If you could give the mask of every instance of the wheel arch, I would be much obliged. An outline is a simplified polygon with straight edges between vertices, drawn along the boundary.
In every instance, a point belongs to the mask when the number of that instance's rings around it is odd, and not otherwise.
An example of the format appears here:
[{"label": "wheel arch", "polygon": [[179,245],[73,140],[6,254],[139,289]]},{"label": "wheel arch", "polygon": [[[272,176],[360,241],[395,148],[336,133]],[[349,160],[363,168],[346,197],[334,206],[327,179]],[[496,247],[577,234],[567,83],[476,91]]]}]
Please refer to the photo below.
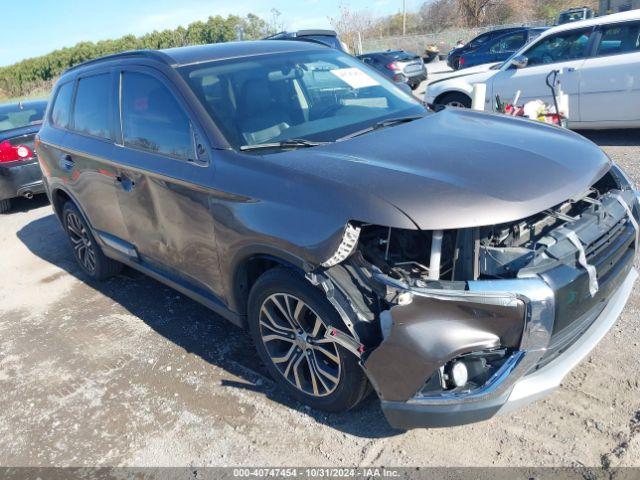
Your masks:
[{"label": "wheel arch", "polygon": [[434,100],[434,104],[440,104],[441,100],[448,95],[455,94],[460,94],[466,96],[471,101],[472,101],[472,97],[470,92],[468,92],[461,88],[457,88],[453,89],[450,89],[443,92],[438,95]]},{"label": "wheel arch", "polygon": [[92,223],[80,203],[75,197],[75,196],[66,189],[61,186],[57,186],[51,189],[51,202],[55,213],[61,223],[63,223],[63,219],[62,216],[65,203],[69,202],[73,203],[80,213],[83,219],[89,228],[99,244],[102,244],[100,237],[97,235]]},{"label": "wheel arch", "polygon": [[59,219],[62,220],[62,214],[65,203],[69,201],[71,202],[79,209],[83,216],[85,221],[90,225],[91,225],[88,221],[86,215],[78,201],[75,198],[68,190],[60,186],[57,186],[51,190],[51,201],[54,211]]},{"label": "wheel arch", "polygon": [[304,274],[313,269],[306,261],[287,252],[265,246],[246,247],[234,260],[231,267],[230,304],[230,309],[246,316],[249,295],[254,284],[261,275],[274,268],[283,267],[300,271]]}]

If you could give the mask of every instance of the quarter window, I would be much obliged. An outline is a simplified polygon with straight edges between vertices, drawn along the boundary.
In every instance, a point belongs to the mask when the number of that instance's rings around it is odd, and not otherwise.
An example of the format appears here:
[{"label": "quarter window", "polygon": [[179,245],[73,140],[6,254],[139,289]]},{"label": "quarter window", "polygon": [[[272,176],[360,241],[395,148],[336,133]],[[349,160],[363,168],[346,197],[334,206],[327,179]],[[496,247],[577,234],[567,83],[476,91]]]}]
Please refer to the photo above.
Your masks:
[{"label": "quarter window", "polygon": [[73,127],[76,131],[90,135],[107,139],[111,137],[111,104],[110,100],[111,94],[111,74],[102,74],[80,79],[78,85],[74,107]]},{"label": "quarter window", "polygon": [[598,46],[597,55],[602,56],[633,52],[640,52],[640,23],[630,23],[622,25],[611,25],[603,28],[601,39]]},{"label": "quarter window", "polygon": [[544,38],[527,51],[525,55],[528,59],[528,66],[549,64],[585,58],[587,53],[587,49],[592,31],[588,30],[576,30]]},{"label": "quarter window", "polygon": [[67,128],[69,125],[71,104],[71,100],[73,91],[73,82],[68,82],[60,87],[54,102],[51,117],[51,121],[53,125],[62,128]]},{"label": "quarter window", "polygon": [[195,158],[193,150],[193,138],[191,125],[187,116],[175,98],[162,82],[151,76],[134,72],[125,72],[122,77],[122,105],[123,136],[125,145],[183,159],[191,159]]}]

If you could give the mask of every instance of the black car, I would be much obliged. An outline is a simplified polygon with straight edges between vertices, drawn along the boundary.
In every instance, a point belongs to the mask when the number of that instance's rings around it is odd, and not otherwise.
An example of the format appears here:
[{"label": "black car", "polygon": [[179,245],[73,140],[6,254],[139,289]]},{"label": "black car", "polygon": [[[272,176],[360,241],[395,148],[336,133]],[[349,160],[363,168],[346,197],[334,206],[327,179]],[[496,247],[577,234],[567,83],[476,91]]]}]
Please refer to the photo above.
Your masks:
[{"label": "black car", "polygon": [[259,41],[124,53],[92,61],[68,71],[57,81],[37,144],[46,189],[85,277],[100,280],[116,274],[123,264],[143,272],[197,300],[239,326],[247,327],[268,371],[291,396],[318,409],[345,412],[374,390],[390,423],[397,428],[455,425],[483,420],[526,404],[552,391],[612,327],[630,295],[637,275],[634,269],[640,202],[629,179],[596,145],[571,132],[537,122],[450,108],[436,113],[352,56],[314,43]]},{"label": "black car", "polygon": [[419,55],[401,50],[389,50],[380,52],[372,52],[360,55],[357,57],[366,64],[372,67],[395,82],[408,84],[412,89],[416,89],[423,81],[427,79],[427,70],[423,60]]},{"label": "black car", "polygon": [[348,53],[335,31],[331,30],[313,29],[315,30],[308,29],[310,30],[301,30],[293,32],[281,32],[265,38],[265,40],[288,40],[303,41],[319,43],[338,50]]},{"label": "black car", "polygon": [[477,48],[466,52],[459,56],[458,64],[458,68],[462,69],[478,65],[489,63],[502,62],[506,60],[513,54],[525,45],[542,34],[547,28],[531,28],[510,32],[487,41]]},{"label": "black car", "polygon": [[40,128],[47,103],[46,101],[26,101],[22,102],[0,105],[0,214],[10,209],[12,199],[18,197],[32,198],[34,194],[43,193],[42,175],[38,164],[34,146],[35,135]]},{"label": "black car", "polygon": [[461,47],[452,49],[447,56],[447,65],[454,70],[460,69],[459,60],[461,55],[475,50],[490,41],[505,34],[525,29],[523,27],[511,27],[507,28],[503,28],[489,31],[479,35]]}]

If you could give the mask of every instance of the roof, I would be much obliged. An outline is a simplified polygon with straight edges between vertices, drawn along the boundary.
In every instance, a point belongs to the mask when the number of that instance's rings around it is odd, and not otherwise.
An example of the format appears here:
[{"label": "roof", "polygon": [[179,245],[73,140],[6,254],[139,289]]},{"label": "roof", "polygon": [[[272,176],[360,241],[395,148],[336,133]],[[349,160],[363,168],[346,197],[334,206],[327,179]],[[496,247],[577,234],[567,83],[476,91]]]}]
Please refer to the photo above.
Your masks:
[{"label": "roof", "polygon": [[290,38],[309,36],[328,36],[337,37],[337,33],[333,30],[321,29],[305,29],[307,30],[289,31],[283,31],[269,36],[264,39]]},{"label": "roof", "polygon": [[373,51],[365,53],[361,55],[358,55],[358,57],[362,56],[379,55],[389,56],[393,55],[402,54],[406,54],[412,56],[418,56],[417,54],[404,50],[385,50],[381,51]]},{"label": "roof", "polygon": [[630,11],[607,15],[599,17],[595,17],[590,19],[577,21],[564,24],[553,27],[546,31],[543,35],[544,37],[560,32],[580,28],[584,28],[613,23],[636,20],[640,20],[640,9]]},{"label": "roof", "polygon": [[586,10],[593,10],[589,7],[584,6],[582,7],[573,7],[561,12],[561,14],[566,13],[578,12]]},{"label": "roof", "polygon": [[318,44],[313,44],[308,42],[284,41],[273,40],[268,42],[262,41],[254,41],[232,42],[182,47],[162,50],[160,52],[168,56],[173,60],[174,66],[186,65],[208,61],[274,53],[280,53],[300,51],[318,50]]},{"label": "roof", "polygon": [[159,50],[139,50],[123,52],[87,61],[68,69],[67,72],[108,61],[117,59],[136,58],[148,58],[157,60],[174,67],[210,61],[276,53],[317,50],[319,44],[297,41],[281,41],[276,40],[268,42],[257,41],[230,42],[182,47]]}]

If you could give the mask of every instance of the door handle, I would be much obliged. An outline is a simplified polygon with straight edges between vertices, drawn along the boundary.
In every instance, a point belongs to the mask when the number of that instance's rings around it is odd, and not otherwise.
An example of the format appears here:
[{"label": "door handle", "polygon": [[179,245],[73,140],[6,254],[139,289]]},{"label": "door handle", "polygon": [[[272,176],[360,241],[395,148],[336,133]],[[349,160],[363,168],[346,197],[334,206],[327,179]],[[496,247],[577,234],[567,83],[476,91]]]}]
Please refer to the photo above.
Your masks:
[{"label": "door handle", "polygon": [[567,69],[566,67],[566,72],[568,73],[572,73],[576,72],[576,68],[572,67],[568,67]]},{"label": "door handle", "polygon": [[72,156],[69,154],[64,154],[61,159],[61,167],[67,170],[71,170],[74,166],[75,163]]},{"label": "door handle", "polygon": [[115,181],[120,184],[120,185],[123,190],[128,192],[132,190],[135,186],[135,182],[133,181],[125,175],[119,175],[115,177]]}]

